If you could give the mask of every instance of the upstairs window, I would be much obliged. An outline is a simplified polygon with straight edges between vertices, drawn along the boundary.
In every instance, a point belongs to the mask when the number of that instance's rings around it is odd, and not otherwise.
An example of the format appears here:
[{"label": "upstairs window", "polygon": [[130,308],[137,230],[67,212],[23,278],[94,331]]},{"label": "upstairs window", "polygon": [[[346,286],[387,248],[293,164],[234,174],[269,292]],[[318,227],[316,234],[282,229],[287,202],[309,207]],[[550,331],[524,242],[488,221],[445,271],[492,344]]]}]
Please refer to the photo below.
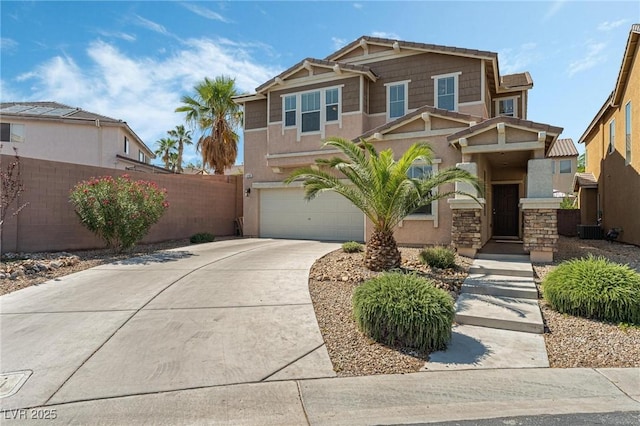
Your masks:
[{"label": "upstairs window", "polygon": [[458,78],[461,73],[456,73],[431,77],[434,79],[435,107],[451,111],[458,111]]},{"label": "upstairs window", "polygon": [[284,101],[284,105],[285,127],[296,126],[296,95],[291,95],[289,96],[285,96]]},{"label": "upstairs window", "polygon": [[124,135],[124,145],[123,149],[125,154],[129,154],[130,151],[129,140],[126,135],[125,137]]},{"label": "upstairs window", "polygon": [[328,122],[333,121],[337,121],[339,117],[339,92],[337,88],[325,91],[325,96],[326,120]]},{"label": "upstairs window", "polygon": [[560,163],[560,173],[563,174],[572,173],[572,161],[570,160],[561,160]]},{"label": "upstairs window", "polygon": [[608,153],[611,154],[615,151],[615,120],[612,120],[609,124],[609,142]]},{"label": "upstairs window", "polygon": [[301,94],[301,110],[302,132],[312,132],[320,130],[320,91]]},{"label": "upstairs window", "polygon": [[[407,176],[410,178],[420,179],[431,176],[433,170],[431,165],[413,165],[408,169]],[[417,209],[410,214],[414,215],[432,215],[432,203]]]},{"label": "upstairs window", "polygon": [[146,156],[144,152],[140,150],[139,151],[138,161],[143,162],[143,163],[146,162]]},{"label": "upstairs window", "polygon": [[507,99],[503,99],[497,100],[497,115],[501,116],[505,116],[516,117],[517,113],[516,98],[509,98]]},{"label": "upstairs window", "polygon": [[6,123],[0,123],[0,142],[9,142],[19,143],[24,142],[25,139],[24,134],[25,136],[24,124]]},{"label": "upstairs window", "polygon": [[404,116],[407,110],[407,88],[409,81],[396,83],[386,85],[387,89],[387,104],[388,118],[393,119]]},{"label": "upstairs window", "polygon": [[632,143],[631,136],[631,100],[625,106],[625,165],[629,165],[631,162],[632,149],[631,144]]}]

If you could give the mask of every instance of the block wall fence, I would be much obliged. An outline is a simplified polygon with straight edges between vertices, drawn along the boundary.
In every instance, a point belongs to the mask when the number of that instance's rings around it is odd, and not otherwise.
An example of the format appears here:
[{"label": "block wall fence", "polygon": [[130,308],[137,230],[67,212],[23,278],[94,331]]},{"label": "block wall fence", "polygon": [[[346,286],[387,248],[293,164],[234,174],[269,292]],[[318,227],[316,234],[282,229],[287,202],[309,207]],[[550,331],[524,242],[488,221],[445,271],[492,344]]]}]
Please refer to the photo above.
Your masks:
[{"label": "block wall fence", "polygon": [[[2,231],[2,252],[31,252],[91,249],[104,247],[104,243],[81,225],[69,200],[69,192],[78,182],[92,177],[129,175],[134,180],[154,181],[160,188],[167,188],[167,201],[171,204],[158,223],[152,226],[149,233],[141,242],[148,243],[187,238],[197,232],[208,232],[218,236],[235,235],[235,219],[242,215],[243,203],[242,176],[213,176],[170,174],[153,174],[25,158],[20,158],[22,179],[25,189],[17,204],[29,203],[17,216],[7,214]],[[1,159],[3,171],[14,158],[4,154]]]}]

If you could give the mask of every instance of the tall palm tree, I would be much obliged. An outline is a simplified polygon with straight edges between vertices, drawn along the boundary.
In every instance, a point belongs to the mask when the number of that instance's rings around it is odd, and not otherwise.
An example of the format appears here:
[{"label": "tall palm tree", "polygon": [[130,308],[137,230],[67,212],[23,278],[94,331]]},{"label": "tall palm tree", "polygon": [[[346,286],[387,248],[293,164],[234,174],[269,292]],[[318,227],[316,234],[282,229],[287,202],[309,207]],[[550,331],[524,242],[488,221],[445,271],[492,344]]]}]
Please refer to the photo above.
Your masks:
[{"label": "tall palm tree", "polygon": [[173,173],[177,173],[179,164],[178,161],[178,152],[174,152],[169,153],[168,165],[167,169],[168,167]]},{"label": "tall palm tree", "polygon": [[198,127],[203,133],[197,142],[196,149],[202,154],[203,164],[212,168],[215,174],[224,174],[225,168],[234,164],[237,156],[237,145],[239,137],[235,130],[242,122],[242,111],[239,105],[234,102],[232,98],[240,93],[236,88],[234,79],[226,76],[218,76],[213,80],[206,78],[195,86],[195,96],[186,95],[181,98],[183,105],[177,108],[176,112],[186,112],[186,121]]},{"label": "tall palm tree", "polygon": [[169,169],[170,165],[171,155],[175,152],[177,145],[177,140],[170,138],[161,138],[156,142],[157,148],[154,154],[161,156],[161,158],[164,163],[165,168]]},{"label": "tall palm tree", "polygon": [[[304,180],[305,199],[310,200],[323,191],[333,191],[339,193],[353,203],[373,224],[373,232],[366,245],[365,260],[366,267],[375,271],[392,269],[400,266],[401,260],[393,232],[398,223],[418,208],[425,206],[438,199],[445,198],[457,193],[468,194],[457,191],[438,192],[436,188],[445,183],[466,182],[471,184],[480,192],[480,187],[477,178],[466,171],[456,168],[450,168],[433,175],[421,178],[409,178],[407,174],[412,164],[418,160],[430,164],[433,158],[433,151],[427,143],[415,143],[395,162],[392,150],[388,149],[378,153],[370,142],[362,141],[358,144],[341,138],[329,138],[324,145],[334,147],[340,150],[347,158],[316,159],[317,167],[306,167],[295,170],[284,182],[290,183],[297,179]],[[343,174],[351,184],[343,183],[338,174]],[[330,173],[326,168],[333,169],[337,174]]]},{"label": "tall palm tree", "polygon": [[184,145],[192,145],[191,131],[185,129],[184,125],[177,125],[176,128],[168,131],[169,136],[177,141],[177,149],[176,170],[179,174],[183,172],[182,161],[183,163],[183,157]]}]

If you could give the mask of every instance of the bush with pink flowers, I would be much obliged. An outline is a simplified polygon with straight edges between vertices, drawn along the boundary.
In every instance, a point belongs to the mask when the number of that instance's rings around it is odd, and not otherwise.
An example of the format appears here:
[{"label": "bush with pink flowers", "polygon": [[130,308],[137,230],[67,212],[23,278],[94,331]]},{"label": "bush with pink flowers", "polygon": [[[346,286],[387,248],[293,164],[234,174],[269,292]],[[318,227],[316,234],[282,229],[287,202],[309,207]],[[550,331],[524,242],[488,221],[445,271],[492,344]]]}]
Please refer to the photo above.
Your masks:
[{"label": "bush with pink flowers", "polygon": [[158,221],[169,205],[166,199],[166,189],[161,189],[153,182],[140,180],[134,181],[127,175],[114,178],[110,176],[94,178],[80,182],[71,190],[70,199],[82,224],[104,241],[108,247],[118,252],[131,248],[146,235],[150,227]]}]

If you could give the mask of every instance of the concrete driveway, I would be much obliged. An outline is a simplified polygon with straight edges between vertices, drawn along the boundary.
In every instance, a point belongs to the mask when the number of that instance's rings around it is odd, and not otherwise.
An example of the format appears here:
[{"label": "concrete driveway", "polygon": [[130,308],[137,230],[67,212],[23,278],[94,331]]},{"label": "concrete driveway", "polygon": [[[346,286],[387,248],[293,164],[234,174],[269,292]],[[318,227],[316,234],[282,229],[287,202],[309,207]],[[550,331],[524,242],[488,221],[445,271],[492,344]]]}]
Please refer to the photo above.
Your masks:
[{"label": "concrete driveway", "polygon": [[12,383],[25,382],[14,394],[0,399],[0,408],[4,410],[168,391],[194,389],[221,385],[335,376],[316,321],[307,286],[309,268],[317,258],[340,246],[332,243],[259,239],[240,239],[187,247],[98,267],[0,297],[0,370],[8,380],[0,389],[4,393],[11,393]]}]

